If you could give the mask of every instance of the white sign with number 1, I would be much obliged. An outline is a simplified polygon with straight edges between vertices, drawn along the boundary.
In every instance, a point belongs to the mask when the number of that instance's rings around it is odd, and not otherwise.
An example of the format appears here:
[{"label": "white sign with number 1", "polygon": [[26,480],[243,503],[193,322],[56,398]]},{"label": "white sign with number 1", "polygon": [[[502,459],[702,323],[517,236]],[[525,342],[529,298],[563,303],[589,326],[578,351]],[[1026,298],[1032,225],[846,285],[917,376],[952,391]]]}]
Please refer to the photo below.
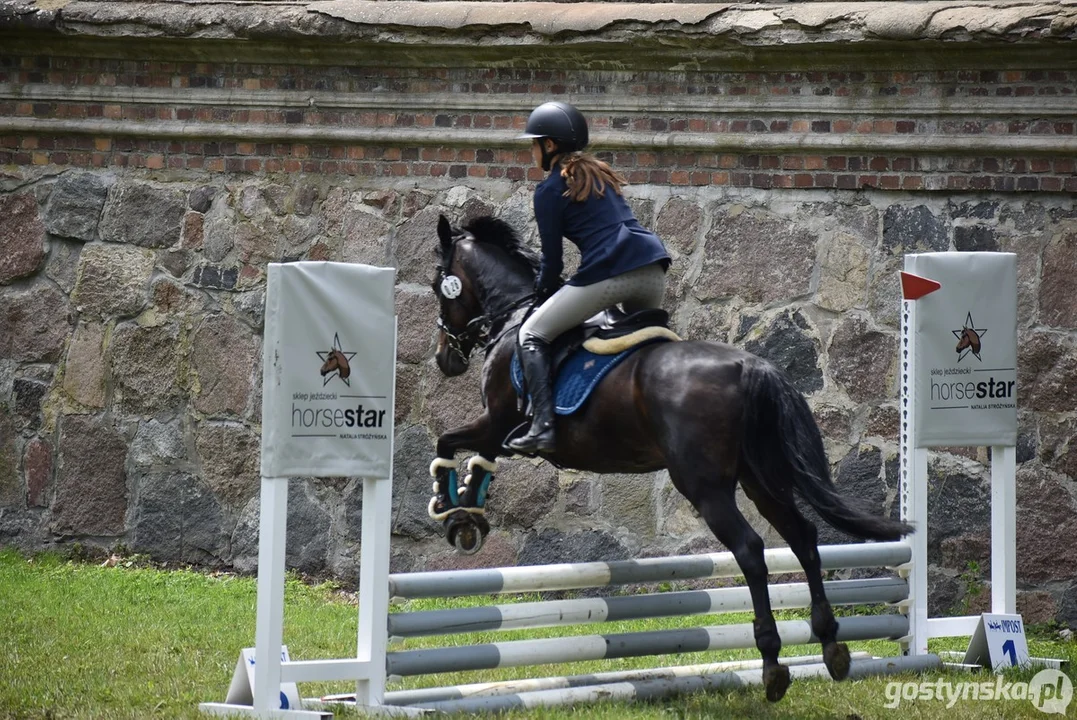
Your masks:
[{"label": "white sign with number 1", "polygon": [[1029,666],[1030,658],[1022,618],[1019,614],[998,614],[984,613],[981,618],[972,637],[964,660],[965,664],[979,664],[997,671],[1016,666]]}]

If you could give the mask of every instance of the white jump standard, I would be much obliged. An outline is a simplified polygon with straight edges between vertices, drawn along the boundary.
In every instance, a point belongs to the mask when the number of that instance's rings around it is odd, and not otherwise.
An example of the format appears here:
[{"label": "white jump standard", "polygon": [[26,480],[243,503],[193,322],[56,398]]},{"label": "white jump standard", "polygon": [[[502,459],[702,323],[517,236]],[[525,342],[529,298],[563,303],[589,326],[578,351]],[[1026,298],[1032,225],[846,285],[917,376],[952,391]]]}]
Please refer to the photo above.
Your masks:
[{"label": "white jump standard", "polygon": [[[1016,460],[1017,410],[1014,398],[981,401],[972,399],[946,400],[932,396],[932,385],[955,378],[975,378],[974,386],[989,378],[1005,387],[1016,380],[1017,334],[1017,256],[1011,253],[973,252],[946,252],[907,255],[902,275],[903,295],[900,360],[901,375],[900,490],[901,516],[921,530],[906,539],[914,554],[906,572],[910,585],[910,635],[903,644],[907,654],[925,655],[929,638],[973,636],[981,617],[928,618],[928,455],[930,446],[991,446],[991,606],[993,614],[1016,614]],[[991,318],[989,330],[976,329],[976,318]],[[976,340],[969,342],[970,329]]]}]

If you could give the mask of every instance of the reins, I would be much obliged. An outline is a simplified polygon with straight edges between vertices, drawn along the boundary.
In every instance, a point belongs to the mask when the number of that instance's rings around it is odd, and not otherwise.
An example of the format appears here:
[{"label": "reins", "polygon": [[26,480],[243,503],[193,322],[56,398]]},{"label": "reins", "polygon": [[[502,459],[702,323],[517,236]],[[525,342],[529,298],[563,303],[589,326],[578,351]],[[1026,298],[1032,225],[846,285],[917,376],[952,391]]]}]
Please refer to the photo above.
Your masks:
[{"label": "reins", "polygon": [[446,323],[439,314],[437,325],[444,333],[448,341],[449,348],[467,365],[470,359],[470,353],[463,350],[464,343],[469,342],[472,348],[482,343],[484,355],[488,355],[493,346],[522,322],[509,325],[491,339],[490,332],[500,323],[507,319],[521,307],[535,299],[535,293],[529,293],[514,301],[506,308],[494,314],[484,314],[470,320],[462,330],[457,331]]}]

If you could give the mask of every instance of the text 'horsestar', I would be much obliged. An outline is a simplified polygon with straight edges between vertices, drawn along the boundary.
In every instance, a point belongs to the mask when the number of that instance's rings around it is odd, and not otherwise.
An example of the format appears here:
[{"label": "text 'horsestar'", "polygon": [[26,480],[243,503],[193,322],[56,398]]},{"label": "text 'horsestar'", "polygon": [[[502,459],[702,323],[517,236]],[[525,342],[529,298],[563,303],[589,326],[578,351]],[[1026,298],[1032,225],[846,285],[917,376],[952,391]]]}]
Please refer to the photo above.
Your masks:
[{"label": "text 'horsestar'", "polygon": [[354,408],[345,409],[341,408],[302,408],[292,404],[292,427],[308,429],[313,428],[380,428],[384,426],[386,410],[366,408],[363,404],[359,404]]}]

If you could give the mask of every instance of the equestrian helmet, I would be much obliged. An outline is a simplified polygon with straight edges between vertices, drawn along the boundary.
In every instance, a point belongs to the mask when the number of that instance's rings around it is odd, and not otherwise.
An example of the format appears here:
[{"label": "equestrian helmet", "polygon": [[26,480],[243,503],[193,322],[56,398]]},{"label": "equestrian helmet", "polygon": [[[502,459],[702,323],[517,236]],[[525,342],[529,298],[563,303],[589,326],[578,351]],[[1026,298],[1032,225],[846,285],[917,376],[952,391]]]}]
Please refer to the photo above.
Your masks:
[{"label": "equestrian helmet", "polygon": [[567,103],[553,101],[545,103],[535,108],[529,116],[524,133],[517,137],[531,139],[552,138],[562,152],[579,151],[585,149],[589,141],[589,134],[586,119],[578,109]]}]

